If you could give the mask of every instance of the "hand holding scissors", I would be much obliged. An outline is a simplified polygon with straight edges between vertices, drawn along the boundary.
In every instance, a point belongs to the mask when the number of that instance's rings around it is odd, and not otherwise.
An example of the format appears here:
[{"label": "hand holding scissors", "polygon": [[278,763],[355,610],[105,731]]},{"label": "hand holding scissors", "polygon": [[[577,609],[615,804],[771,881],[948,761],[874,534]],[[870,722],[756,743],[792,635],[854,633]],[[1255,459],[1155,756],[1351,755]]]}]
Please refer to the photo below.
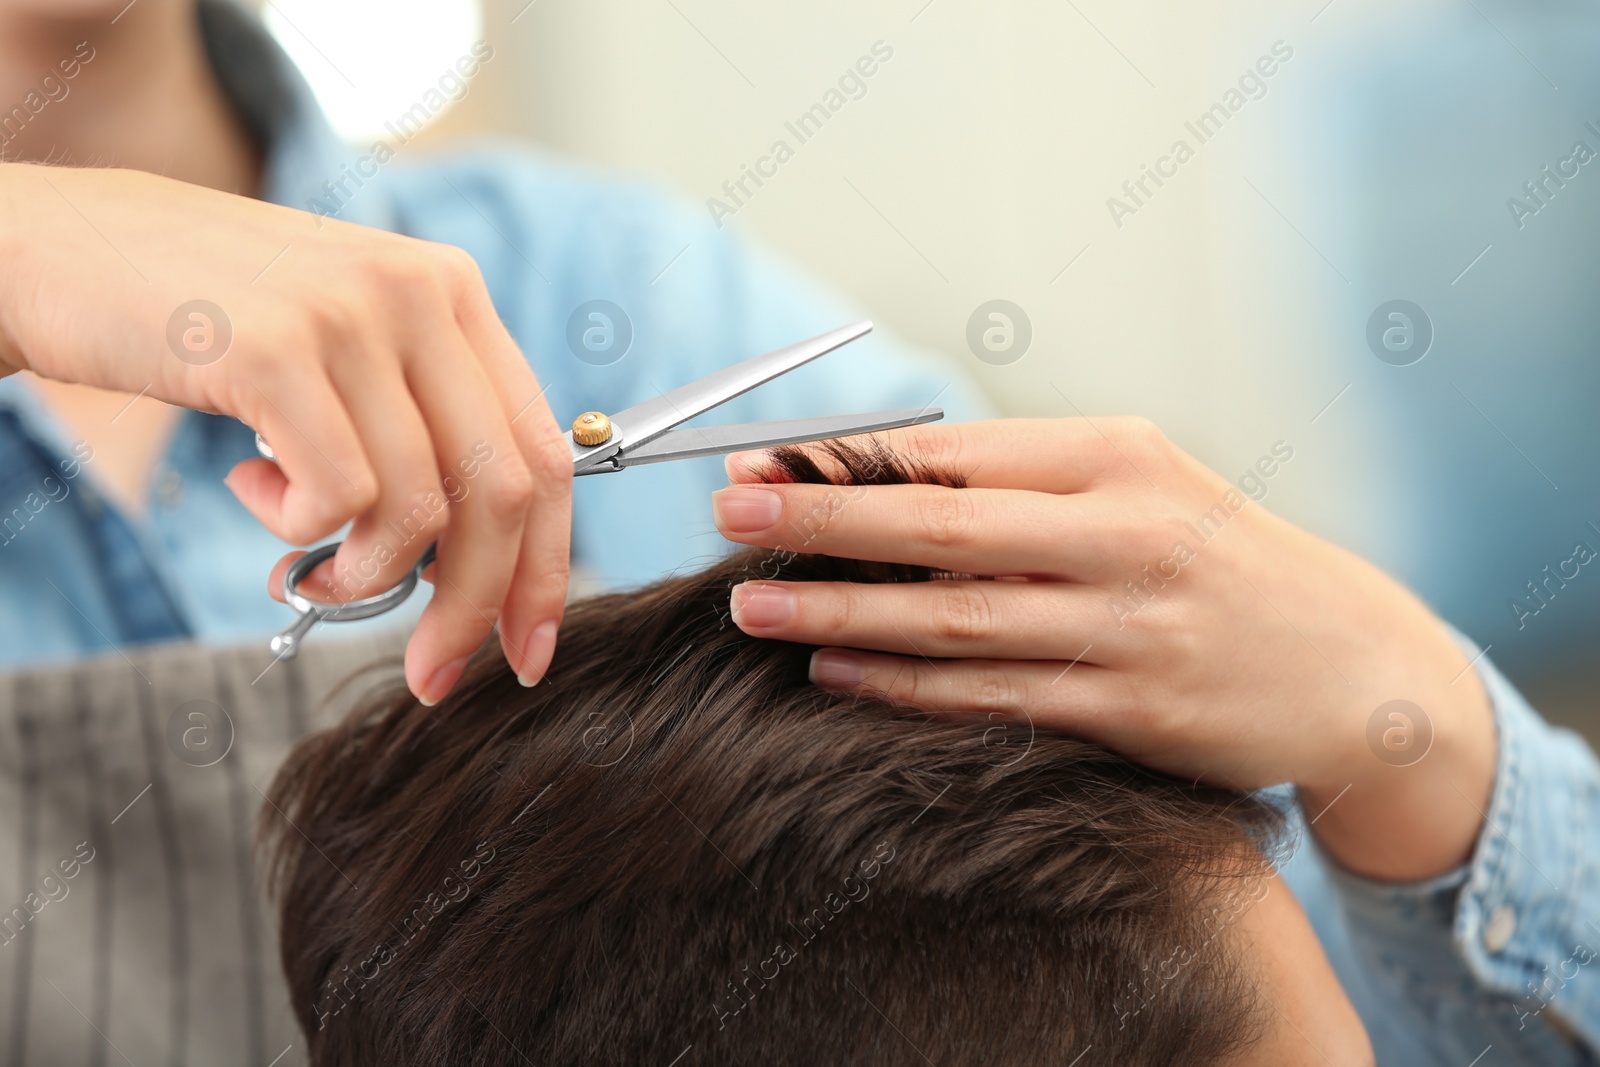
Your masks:
[{"label": "hand holding scissors", "polygon": [[[373,591],[389,587],[411,570],[425,547],[439,537],[438,590],[407,650],[407,675],[416,692],[437,695],[448,688],[449,668],[474,651],[497,623],[511,662],[542,672],[566,595],[570,452],[526,358],[500,321],[475,262],[462,250],[135,171],[0,163],[0,377],[21,370],[237,418],[272,441],[279,463],[251,457],[230,471],[226,485],[270,532],[290,544],[312,544],[349,527],[331,579],[356,578]],[[426,529],[390,553],[380,550],[433,493],[445,498],[445,480],[480,442],[494,455],[465,497],[419,516]]]},{"label": "hand holding scissors", "polygon": [[[706,411],[865,335],[871,328],[870,322],[858,322],[727,368],[612,415],[592,411],[580,415],[567,435],[574,476],[617,472],[636,465],[731,453],[747,449],[830,438],[920,424],[942,418],[942,410],[930,408],[711,427],[687,427],[681,425]],[[281,658],[292,657],[311,628],[319,621],[349,621],[388,612],[406,599],[435,560],[435,547],[430,545],[399,583],[376,593],[341,602],[316,601],[306,596],[299,587],[314,571],[341,550],[337,541],[297,557],[273,577],[280,582],[283,599],[301,613],[296,622],[272,640],[272,650]],[[548,649],[537,664],[520,664],[508,647],[508,658],[525,684],[533,684],[549,663]],[[448,683],[440,685],[438,676],[418,698],[434,702],[454,684],[464,660],[450,664]],[[557,623],[547,625],[551,650]],[[272,451],[258,438],[263,453],[270,457]]]}]

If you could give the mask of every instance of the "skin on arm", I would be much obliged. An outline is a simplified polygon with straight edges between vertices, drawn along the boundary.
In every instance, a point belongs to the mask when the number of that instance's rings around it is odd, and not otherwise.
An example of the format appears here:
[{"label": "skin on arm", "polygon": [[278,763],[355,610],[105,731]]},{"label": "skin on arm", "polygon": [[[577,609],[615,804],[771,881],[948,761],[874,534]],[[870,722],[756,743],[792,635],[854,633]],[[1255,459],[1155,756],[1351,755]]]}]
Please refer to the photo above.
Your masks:
[{"label": "skin on arm", "polygon": [[[1488,697],[1449,631],[1412,594],[1370,564],[1279,519],[1178,449],[1143,419],[1000,420],[887,434],[890,449],[965,480],[967,489],[922,485],[859,487],[760,483],[766,469],[758,453],[729,458],[731,487],[714,494],[713,514],[724,537],[749,545],[925,565],[988,579],[868,587],[747,581],[732,591],[732,617],[749,634],[826,646],[813,657],[813,680],[833,688],[874,688],[903,703],[942,713],[1013,716],[1086,737],[1160,770],[1240,789],[1294,782],[1321,844],[1348,869],[1375,878],[1415,881],[1465,863],[1479,837],[1495,774],[1496,738]],[[1385,761],[1367,738],[1379,706],[1398,698],[1421,707],[1434,733],[1427,755],[1407,767]]]}]

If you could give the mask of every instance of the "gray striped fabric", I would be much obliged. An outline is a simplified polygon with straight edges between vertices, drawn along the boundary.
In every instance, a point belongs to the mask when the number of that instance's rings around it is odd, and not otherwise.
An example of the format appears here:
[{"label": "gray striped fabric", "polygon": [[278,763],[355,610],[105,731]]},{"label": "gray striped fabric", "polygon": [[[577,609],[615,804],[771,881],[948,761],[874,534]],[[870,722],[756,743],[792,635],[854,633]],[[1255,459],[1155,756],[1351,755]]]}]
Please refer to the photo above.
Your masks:
[{"label": "gray striped fabric", "polygon": [[[273,665],[263,643],[225,650],[187,644],[132,650],[64,667],[0,675],[0,1067],[77,1064],[146,1067],[235,1064],[283,1067],[304,1063],[303,1044],[290,1013],[277,961],[276,938],[249,855],[255,819],[271,776],[293,739],[341,714],[369,684],[353,685],[329,698],[338,683],[364,664],[388,658],[398,673],[399,635],[343,636],[326,627],[307,643],[298,660]],[[218,709],[232,722],[232,744],[221,754],[228,728]]]}]

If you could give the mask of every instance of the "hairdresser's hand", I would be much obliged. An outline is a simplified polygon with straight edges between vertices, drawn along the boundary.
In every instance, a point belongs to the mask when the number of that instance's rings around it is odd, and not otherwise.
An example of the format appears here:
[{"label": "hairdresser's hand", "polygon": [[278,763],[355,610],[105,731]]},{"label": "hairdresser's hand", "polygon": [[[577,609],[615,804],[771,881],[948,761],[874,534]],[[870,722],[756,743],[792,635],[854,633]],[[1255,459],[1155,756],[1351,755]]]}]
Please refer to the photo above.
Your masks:
[{"label": "hairdresser's hand", "polygon": [[[436,592],[408,648],[406,670],[412,691],[434,702],[453,686],[465,661],[498,621],[508,660],[524,680],[539,678],[548,665],[566,592],[571,455],[524,357],[499,321],[474,262],[459,249],[397,236],[137,172],[0,164],[0,375],[25,368],[45,377],[153,396],[172,404],[234,416],[263,433],[280,461],[248,460],[233,469],[227,484],[259,520],[285,541],[307,545],[354,522],[320,593],[342,599],[372,595],[393,585],[437,539]],[[183,305],[205,299],[221,310],[190,317]]]},{"label": "hairdresser's hand", "polygon": [[[747,633],[828,647],[813,655],[812,678],[823,686],[877,690],[900,702],[939,712],[1023,719],[1095,740],[1159,770],[1237,788],[1296,782],[1325,845],[1350,867],[1378,877],[1417,878],[1448,870],[1471,854],[1492,784],[1496,746],[1491,714],[1478,677],[1440,622],[1412,595],[1371,565],[1279,519],[1136,419],[1062,419],[919,428],[888,435],[894,452],[966,480],[966,490],[921,485],[850,488],[796,484],[735,485],[714,497],[715,520],[725,536],[746,544],[918,565],[1004,579],[891,585],[749,582],[733,590],[732,617]],[[1422,707],[1435,732],[1431,752],[1410,767],[1383,761],[1368,744],[1368,724],[1376,708],[1398,698]],[[728,461],[734,483],[755,483],[765,469],[757,453]],[[1293,449],[1281,442],[1260,467],[1275,472]]]}]

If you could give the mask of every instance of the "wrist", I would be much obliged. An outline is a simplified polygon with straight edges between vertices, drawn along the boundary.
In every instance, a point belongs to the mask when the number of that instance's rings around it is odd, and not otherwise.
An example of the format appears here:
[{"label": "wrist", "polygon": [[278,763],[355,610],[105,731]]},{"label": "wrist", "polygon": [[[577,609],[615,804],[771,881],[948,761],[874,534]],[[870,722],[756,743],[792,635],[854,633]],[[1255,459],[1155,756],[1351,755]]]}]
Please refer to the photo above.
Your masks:
[{"label": "wrist", "polygon": [[1392,669],[1377,675],[1389,679],[1390,690],[1408,702],[1404,705],[1379,702],[1351,717],[1352,726],[1360,726],[1360,746],[1346,765],[1343,782],[1300,786],[1301,801],[1319,844],[1351,872],[1380,880],[1415,881],[1444,873],[1468,861],[1479,839],[1493,790],[1499,743],[1491,703],[1480,677],[1444,625],[1428,613],[1426,627],[1409,630],[1419,638],[1409,647],[1390,644],[1399,654]]}]

